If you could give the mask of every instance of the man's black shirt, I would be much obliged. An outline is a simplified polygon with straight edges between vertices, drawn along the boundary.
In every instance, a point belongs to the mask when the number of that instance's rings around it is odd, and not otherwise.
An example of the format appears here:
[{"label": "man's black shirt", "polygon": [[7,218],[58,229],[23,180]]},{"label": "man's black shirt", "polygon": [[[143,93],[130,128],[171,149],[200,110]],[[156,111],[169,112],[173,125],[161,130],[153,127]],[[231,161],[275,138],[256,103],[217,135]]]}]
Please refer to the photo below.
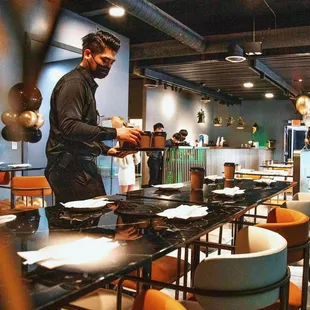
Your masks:
[{"label": "man's black shirt", "polygon": [[79,66],[65,75],[59,80],[54,89],[51,97],[50,116],[50,132],[46,147],[46,154],[50,164],[62,154],[66,152],[73,155],[92,156],[106,155],[109,147],[100,141],[105,140],[111,140],[116,138],[116,129],[103,127],[97,125],[97,114],[95,96],[95,92],[98,86],[90,74],[85,68]]}]

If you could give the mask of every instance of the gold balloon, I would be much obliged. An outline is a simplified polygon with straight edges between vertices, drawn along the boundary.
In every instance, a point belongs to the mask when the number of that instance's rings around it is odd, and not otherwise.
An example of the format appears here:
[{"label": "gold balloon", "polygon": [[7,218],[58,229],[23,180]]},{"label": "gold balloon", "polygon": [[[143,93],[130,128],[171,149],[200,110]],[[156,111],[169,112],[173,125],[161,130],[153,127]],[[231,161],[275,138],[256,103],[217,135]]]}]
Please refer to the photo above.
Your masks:
[{"label": "gold balloon", "polygon": [[42,114],[36,113],[37,117],[37,121],[35,125],[36,128],[41,128],[43,126],[44,122],[44,118]]},{"label": "gold balloon", "polygon": [[310,106],[310,98],[307,96],[303,95],[298,98],[296,102],[296,108],[301,115],[305,115],[309,112]]},{"label": "gold balloon", "polygon": [[2,121],[4,125],[9,126],[16,124],[16,121],[18,117],[17,113],[12,110],[7,110],[3,112],[1,116],[1,121]]},{"label": "gold balloon", "polygon": [[37,114],[35,112],[31,111],[26,111],[22,113],[21,113],[19,117],[19,121],[22,126],[27,128],[34,127],[36,124],[38,120]]}]

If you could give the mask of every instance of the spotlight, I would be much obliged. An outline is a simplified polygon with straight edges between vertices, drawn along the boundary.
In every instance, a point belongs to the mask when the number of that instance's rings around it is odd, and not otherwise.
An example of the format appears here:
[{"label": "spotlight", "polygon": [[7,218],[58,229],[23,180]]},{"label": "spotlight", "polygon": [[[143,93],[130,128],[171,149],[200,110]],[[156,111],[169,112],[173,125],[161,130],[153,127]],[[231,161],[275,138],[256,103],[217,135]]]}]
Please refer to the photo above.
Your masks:
[{"label": "spotlight", "polygon": [[174,87],[175,86],[171,85],[171,90],[174,91]]},{"label": "spotlight", "polygon": [[115,17],[120,17],[124,16],[125,12],[125,10],[123,8],[119,7],[111,7],[109,10],[109,15]]},{"label": "spotlight", "polygon": [[245,61],[246,59],[244,56],[244,52],[242,48],[238,45],[237,44],[233,44],[228,47],[228,55],[229,56],[225,57],[225,61],[226,60],[233,63],[237,63]]},{"label": "spotlight", "polygon": [[167,84],[165,82],[164,84],[164,88],[166,91],[167,87]]},{"label": "spotlight", "polygon": [[181,86],[178,91],[180,94],[182,90]]},{"label": "spotlight", "polygon": [[242,85],[246,88],[251,88],[255,85],[254,84],[250,82],[247,82]]},{"label": "spotlight", "polygon": [[265,96],[266,98],[270,99],[274,97],[274,94],[272,93],[266,93]]}]

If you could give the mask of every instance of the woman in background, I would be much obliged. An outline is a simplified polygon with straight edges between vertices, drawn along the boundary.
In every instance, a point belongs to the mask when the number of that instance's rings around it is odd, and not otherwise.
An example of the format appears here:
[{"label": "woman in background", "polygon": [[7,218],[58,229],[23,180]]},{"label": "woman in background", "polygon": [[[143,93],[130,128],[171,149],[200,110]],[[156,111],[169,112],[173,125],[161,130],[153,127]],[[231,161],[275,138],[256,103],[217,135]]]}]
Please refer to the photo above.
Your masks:
[{"label": "woman in background", "polygon": [[135,165],[138,165],[140,162],[140,156],[139,152],[137,153],[128,155],[123,158],[115,158],[115,161],[119,167],[118,177],[120,189],[120,193],[125,193],[134,189],[135,183]]}]

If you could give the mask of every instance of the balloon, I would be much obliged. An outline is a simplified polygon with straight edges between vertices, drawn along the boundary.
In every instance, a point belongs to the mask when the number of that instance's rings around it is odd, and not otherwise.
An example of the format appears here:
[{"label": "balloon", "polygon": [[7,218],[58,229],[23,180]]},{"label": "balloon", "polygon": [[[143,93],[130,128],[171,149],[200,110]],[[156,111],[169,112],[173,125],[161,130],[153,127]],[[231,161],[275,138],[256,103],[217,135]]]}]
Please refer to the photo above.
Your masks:
[{"label": "balloon", "polygon": [[9,103],[12,109],[17,112],[20,113],[25,110],[37,110],[40,108],[42,101],[42,96],[40,90],[36,87],[32,87],[28,94],[24,88],[24,84],[22,83],[18,83],[11,88],[8,95]]},{"label": "balloon", "polygon": [[32,143],[36,143],[40,141],[42,137],[42,133],[40,129],[32,128],[27,128],[29,129],[25,129],[24,140],[24,141]]},{"label": "balloon", "polygon": [[12,110],[7,110],[3,112],[1,116],[1,119],[4,125],[9,126],[15,124],[16,124],[17,119],[18,117],[17,113]]},{"label": "balloon", "polygon": [[44,122],[44,118],[42,114],[36,113],[37,117],[37,121],[35,125],[36,128],[41,128],[43,126]]},{"label": "balloon", "polygon": [[7,126],[3,128],[1,132],[1,134],[4,140],[9,141],[11,140],[9,140],[8,131],[8,127]]},{"label": "balloon", "polygon": [[3,138],[8,141],[13,141],[17,142],[22,140],[23,136],[23,132],[22,128],[18,125],[14,125],[12,126],[6,126],[3,128],[1,133]]},{"label": "balloon", "polygon": [[310,127],[310,113],[307,114],[303,116],[303,121],[305,125],[305,126]]},{"label": "balloon", "polygon": [[299,112],[300,114],[305,115],[309,112],[310,106],[310,98],[308,96],[304,96],[304,95],[298,98],[296,102],[296,108]]},{"label": "balloon", "polygon": [[38,118],[36,113],[32,111],[24,111],[24,112],[20,114],[19,118],[19,122],[22,126],[27,128],[34,127],[36,125]]}]

